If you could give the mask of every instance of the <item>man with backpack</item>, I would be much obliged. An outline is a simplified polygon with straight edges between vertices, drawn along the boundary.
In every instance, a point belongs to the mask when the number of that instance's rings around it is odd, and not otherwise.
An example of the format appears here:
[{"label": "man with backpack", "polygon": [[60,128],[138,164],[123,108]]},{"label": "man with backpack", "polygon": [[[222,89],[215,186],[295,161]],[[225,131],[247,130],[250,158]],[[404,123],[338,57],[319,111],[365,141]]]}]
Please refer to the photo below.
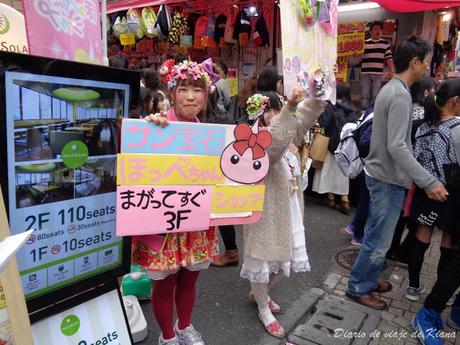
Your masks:
[{"label": "man with backpack", "polygon": [[430,61],[431,47],[427,42],[419,38],[412,37],[403,41],[397,49],[394,59],[397,75],[382,88],[375,101],[371,141],[369,154],[365,161],[365,177],[370,196],[369,217],[361,249],[351,271],[346,294],[349,298],[363,305],[380,310],[388,309],[388,304],[373,293],[382,293],[390,291],[392,287],[388,281],[380,280],[379,276],[383,267],[386,252],[390,246],[395,227],[402,208],[406,189],[414,182],[428,194],[429,198],[440,201],[445,201],[448,194],[442,183],[435,178],[419,164],[412,154],[411,136],[412,122],[412,102],[409,87],[426,73]]}]

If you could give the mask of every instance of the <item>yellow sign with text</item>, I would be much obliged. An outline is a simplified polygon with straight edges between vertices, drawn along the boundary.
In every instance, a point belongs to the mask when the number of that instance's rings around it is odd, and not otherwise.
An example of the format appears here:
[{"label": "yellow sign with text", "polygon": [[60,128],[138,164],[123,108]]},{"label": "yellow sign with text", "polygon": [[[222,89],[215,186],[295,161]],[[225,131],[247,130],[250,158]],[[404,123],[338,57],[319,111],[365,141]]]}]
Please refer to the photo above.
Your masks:
[{"label": "yellow sign with text", "polygon": [[134,34],[130,33],[125,33],[127,34],[120,34],[120,41],[121,45],[126,46],[131,45],[135,45],[135,38]]},{"label": "yellow sign with text", "polygon": [[220,156],[170,155],[132,154],[119,154],[117,161],[117,185],[209,185],[224,184],[225,178],[220,167]]},{"label": "yellow sign with text", "polygon": [[255,185],[249,186],[239,185],[235,186],[229,185],[217,186],[214,188],[211,208],[212,213],[229,213],[240,212],[259,211],[263,211],[265,185]]},{"label": "yellow sign with text", "polygon": [[344,23],[338,25],[337,45],[337,52],[338,56],[345,56],[360,55],[364,54],[365,34],[366,26],[366,22],[354,22],[350,23]]}]

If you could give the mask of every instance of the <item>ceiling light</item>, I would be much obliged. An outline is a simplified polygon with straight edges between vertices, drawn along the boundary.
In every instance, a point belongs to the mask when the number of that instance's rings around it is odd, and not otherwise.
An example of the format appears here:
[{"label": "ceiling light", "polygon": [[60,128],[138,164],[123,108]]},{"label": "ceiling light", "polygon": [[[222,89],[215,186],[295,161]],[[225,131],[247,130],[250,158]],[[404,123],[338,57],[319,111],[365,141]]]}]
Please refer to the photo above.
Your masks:
[{"label": "ceiling light", "polygon": [[255,6],[248,6],[250,7],[245,7],[244,9],[246,13],[249,17],[255,17],[259,16],[257,9]]},{"label": "ceiling light", "polygon": [[452,16],[451,13],[447,13],[442,16],[442,21],[446,22],[450,21]]},{"label": "ceiling light", "polygon": [[370,2],[366,2],[364,3],[349,4],[339,5],[338,8],[338,12],[346,12],[362,10],[370,9],[375,8],[379,8],[380,6],[376,3]]}]

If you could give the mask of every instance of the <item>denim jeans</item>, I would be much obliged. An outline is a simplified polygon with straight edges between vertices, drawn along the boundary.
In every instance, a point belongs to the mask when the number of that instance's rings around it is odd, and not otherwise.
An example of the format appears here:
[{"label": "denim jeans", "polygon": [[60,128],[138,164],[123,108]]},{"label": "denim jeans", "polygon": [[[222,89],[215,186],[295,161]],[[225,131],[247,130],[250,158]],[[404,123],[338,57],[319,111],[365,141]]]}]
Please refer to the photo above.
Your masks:
[{"label": "denim jeans", "polygon": [[358,239],[362,239],[364,235],[364,231],[366,223],[368,219],[369,211],[369,206],[370,200],[369,191],[366,185],[365,178],[365,173],[363,170],[357,177],[359,185],[359,196],[357,208],[353,219],[351,224],[353,231],[353,236]]},{"label": "denim jeans", "polygon": [[361,104],[363,110],[364,110],[374,103],[376,97],[381,88],[382,80],[382,75],[368,74],[361,74],[361,97],[362,95]]},{"label": "denim jeans", "polygon": [[370,193],[369,217],[360,251],[351,271],[347,291],[349,294],[358,296],[370,293],[377,285],[378,278],[380,274],[384,264],[385,255],[390,246],[394,230],[402,208],[405,194],[405,188],[394,185],[384,183],[366,175],[366,183]]}]

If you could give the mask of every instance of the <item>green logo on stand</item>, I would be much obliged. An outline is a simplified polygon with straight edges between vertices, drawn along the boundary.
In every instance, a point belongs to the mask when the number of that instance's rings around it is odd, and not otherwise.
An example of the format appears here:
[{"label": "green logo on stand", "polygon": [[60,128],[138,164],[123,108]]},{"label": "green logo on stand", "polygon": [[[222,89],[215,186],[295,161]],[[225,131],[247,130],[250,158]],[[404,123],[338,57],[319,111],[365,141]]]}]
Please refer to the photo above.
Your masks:
[{"label": "green logo on stand", "polygon": [[77,140],[74,140],[67,143],[63,148],[61,154],[63,162],[67,167],[74,168],[78,168],[85,164],[88,158],[89,153],[88,148],[85,143]]},{"label": "green logo on stand", "polygon": [[80,326],[80,322],[79,318],[75,315],[69,315],[65,317],[61,323],[61,332],[66,336],[71,336],[73,335],[79,330]]},{"label": "green logo on stand", "polygon": [[0,34],[4,34],[8,32],[10,27],[9,21],[5,15],[1,13],[0,14]]}]

